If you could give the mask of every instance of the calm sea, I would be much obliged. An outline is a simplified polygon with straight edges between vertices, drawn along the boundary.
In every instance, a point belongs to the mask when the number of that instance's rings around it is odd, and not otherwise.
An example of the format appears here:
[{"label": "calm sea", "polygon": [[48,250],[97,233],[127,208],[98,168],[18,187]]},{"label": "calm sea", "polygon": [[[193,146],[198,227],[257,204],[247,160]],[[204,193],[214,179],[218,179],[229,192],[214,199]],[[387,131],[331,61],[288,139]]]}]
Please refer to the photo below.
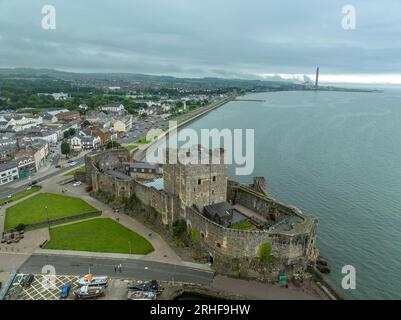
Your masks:
[{"label": "calm sea", "polygon": [[[266,176],[268,183],[268,191],[274,197],[286,203],[296,205],[306,214],[313,214],[319,218],[318,247],[322,255],[329,259],[332,266],[331,280],[340,288],[342,276],[341,270],[344,265],[353,265],[356,269],[357,290],[343,291],[347,297],[361,299],[401,299],[401,102],[401,89],[389,88],[377,93],[314,92],[300,91],[251,94],[245,97],[252,99],[265,99],[267,102],[231,102],[209,114],[190,126],[195,129],[208,128],[251,128],[255,129],[255,169],[253,175]],[[233,166],[229,172],[232,178],[245,182],[251,182],[251,176],[235,176]]]}]

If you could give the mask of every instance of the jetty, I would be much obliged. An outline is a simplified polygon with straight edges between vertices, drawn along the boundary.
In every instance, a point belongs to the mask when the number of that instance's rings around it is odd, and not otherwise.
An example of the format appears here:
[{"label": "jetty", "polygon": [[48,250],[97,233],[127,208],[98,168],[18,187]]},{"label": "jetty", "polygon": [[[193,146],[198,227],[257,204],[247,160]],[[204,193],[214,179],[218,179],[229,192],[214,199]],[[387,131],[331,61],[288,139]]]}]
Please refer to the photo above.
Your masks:
[{"label": "jetty", "polygon": [[254,102],[266,102],[266,100],[260,99],[243,99],[237,98],[232,101],[239,101]]}]

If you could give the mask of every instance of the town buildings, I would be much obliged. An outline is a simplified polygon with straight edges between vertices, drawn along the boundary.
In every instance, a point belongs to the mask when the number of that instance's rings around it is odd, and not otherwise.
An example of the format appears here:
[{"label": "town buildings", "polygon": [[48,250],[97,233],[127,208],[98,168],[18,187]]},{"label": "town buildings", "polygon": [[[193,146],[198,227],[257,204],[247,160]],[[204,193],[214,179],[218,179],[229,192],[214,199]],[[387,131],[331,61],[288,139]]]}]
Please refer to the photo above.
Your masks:
[{"label": "town buildings", "polygon": [[0,185],[3,185],[9,183],[18,179],[18,163],[14,160],[1,164],[0,165]]}]

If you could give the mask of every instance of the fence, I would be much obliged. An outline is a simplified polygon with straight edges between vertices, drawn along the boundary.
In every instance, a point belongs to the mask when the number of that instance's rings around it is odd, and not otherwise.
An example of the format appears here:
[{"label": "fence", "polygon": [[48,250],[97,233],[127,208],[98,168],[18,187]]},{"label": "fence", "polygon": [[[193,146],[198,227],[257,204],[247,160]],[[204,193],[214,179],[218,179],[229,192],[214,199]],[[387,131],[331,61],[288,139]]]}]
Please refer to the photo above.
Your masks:
[{"label": "fence", "polygon": [[10,276],[6,282],[2,287],[0,291],[0,301],[3,300],[7,293],[15,278],[17,274],[16,270],[13,270],[10,275]]},{"label": "fence", "polygon": [[[31,224],[29,224],[25,225],[25,229],[33,229],[51,224],[67,221],[88,216],[101,215],[103,211],[96,211],[94,212],[89,212],[77,214],[75,215],[58,218],[52,219],[47,220],[49,221],[43,221]],[[15,229],[10,229],[12,230],[8,230],[4,233],[7,233],[15,231]]]}]

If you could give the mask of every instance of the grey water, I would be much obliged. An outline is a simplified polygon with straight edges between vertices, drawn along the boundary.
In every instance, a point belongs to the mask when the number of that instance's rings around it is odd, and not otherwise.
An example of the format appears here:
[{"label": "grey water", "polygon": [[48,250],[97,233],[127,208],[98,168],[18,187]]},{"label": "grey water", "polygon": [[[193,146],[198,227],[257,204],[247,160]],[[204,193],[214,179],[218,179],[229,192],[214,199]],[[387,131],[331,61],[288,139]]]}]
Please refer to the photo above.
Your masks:
[{"label": "grey water", "polygon": [[[343,290],[346,297],[353,299],[401,299],[401,89],[385,87],[382,92],[348,92],[302,91],[261,93],[248,95],[244,98],[267,100],[263,102],[231,102],[201,118],[190,126],[196,130],[217,128],[242,129],[251,128],[255,130],[255,167],[252,175],[265,176],[268,182],[268,192],[280,201],[297,206],[306,214],[314,214],[319,220],[317,247],[323,256],[329,259],[333,271],[328,277],[341,288],[342,266],[351,265],[356,268],[356,290]],[[231,165],[229,171],[231,178],[247,183],[251,182],[251,176],[235,176],[235,166]]]}]

